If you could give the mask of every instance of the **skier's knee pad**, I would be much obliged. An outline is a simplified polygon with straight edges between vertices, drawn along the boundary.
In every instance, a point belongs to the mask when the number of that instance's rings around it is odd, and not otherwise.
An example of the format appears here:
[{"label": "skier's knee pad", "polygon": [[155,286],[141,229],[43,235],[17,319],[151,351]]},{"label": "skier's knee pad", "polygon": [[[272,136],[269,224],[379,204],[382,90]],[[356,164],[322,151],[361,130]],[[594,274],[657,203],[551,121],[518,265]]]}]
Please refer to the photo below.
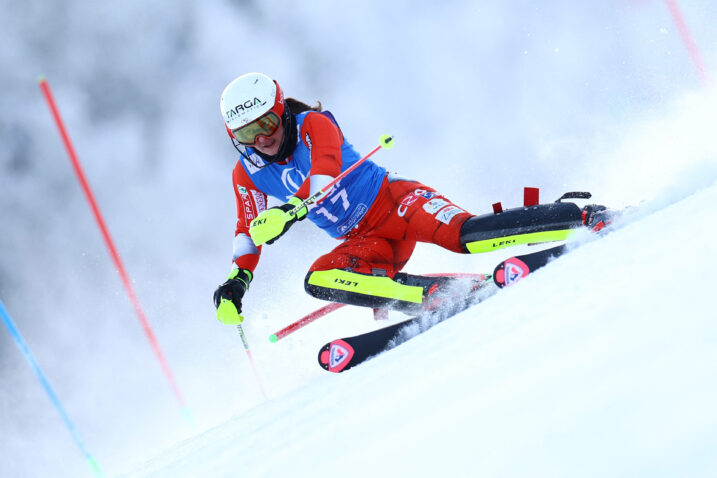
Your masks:
[{"label": "skier's knee pad", "polygon": [[305,289],[308,294],[319,299],[372,308],[385,308],[406,311],[422,308],[424,293],[424,287],[417,284],[405,284],[385,276],[362,274],[341,269],[332,269],[323,271],[310,271],[305,278]]},{"label": "skier's knee pad", "polygon": [[563,240],[567,238],[576,228],[583,226],[581,209],[575,203],[565,202],[554,203],[509,209],[503,212],[470,217],[461,227],[461,244],[465,252],[474,253],[486,252],[514,245],[540,243]]},{"label": "skier's knee pad", "polygon": [[387,276],[363,274],[341,269],[332,269],[324,271],[310,271],[305,278],[305,289],[309,295],[319,299],[366,307],[397,310],[409,314],[419,313],[450,296],[468,292],[474,284],[472,280],[443,276],[425,276],[397,273],[393,279]]}]

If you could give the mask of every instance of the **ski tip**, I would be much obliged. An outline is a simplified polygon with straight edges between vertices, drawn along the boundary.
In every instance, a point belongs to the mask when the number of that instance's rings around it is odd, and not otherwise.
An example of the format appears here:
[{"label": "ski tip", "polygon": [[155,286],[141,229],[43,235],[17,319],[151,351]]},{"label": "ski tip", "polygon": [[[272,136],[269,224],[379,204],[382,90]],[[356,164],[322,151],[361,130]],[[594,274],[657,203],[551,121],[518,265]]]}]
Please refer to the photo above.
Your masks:
[{"label": "ski tip", "polygon": [[334,373],[339,373],[352,367],[353,366],[352,359],[355,353],[354,349],[349,343],[342,339],[338,339],[324,345],[320,350],[318,356],[318,362],[323,369]]},{"label": "ski tip", "polygon": [[329,351],[325,349],[320,350],[319,358],[319,362],[322,368],[323,368],[328,371],[329,357]]},{"label": "ski tip", "polygon": [[329,349],[331,345],[330,343],[326,343],[320,350],[318,356],[319,365],[325,370],[329,371],[329,364],[330,358]]},{"label": "ski tip", "polygon": [[269,341],[272,343],[276,343],[278,340],[278,338],[276,334],[271,334],[269,337]]}]

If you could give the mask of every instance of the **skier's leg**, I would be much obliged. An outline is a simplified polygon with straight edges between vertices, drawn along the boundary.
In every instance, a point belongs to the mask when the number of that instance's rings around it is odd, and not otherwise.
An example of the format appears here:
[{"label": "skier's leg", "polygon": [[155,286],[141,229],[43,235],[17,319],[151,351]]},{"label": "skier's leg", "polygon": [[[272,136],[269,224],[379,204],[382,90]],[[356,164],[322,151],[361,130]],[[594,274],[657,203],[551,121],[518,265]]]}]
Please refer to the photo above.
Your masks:
[{"label": "skier's leg", "polygon": [[471,214],[434,189],[419,182],[401,179],[394,179],[388,186],[394,205],[384,223],[371,232],[385,237],[400,230],[402,238],[415,241],[435,244],[455,252],[464,252],[460,239],[460,232],[462,224],[470,218]]},{"label": "skier's leg", "polygon": [[429,297],[455,279],[444,277],[434,277],[416,276],[403,273],[398,273],[392,278],[385,276],[361,273],[340,269],[332,269],[324,271],[310,271],[307,275],[305,281],[305,290],[312,296],[320,299],[365,307],[397,310],[407,313],[418,313],[426,309],[430,302]]},{"label": "skier's leg", "polygon": [[447,291],[461,287],[469,291],[473,284],[470,280],[445,277],[418,276],[398,272],[410,256],[415,246],[414,241],[401,241],[370,237],[346,241],[329,253],[319,258],[312,266],[305,280],[305,290],[312,296],[320,299],[373,308],[386,308],[411,313],[416,313],[435,306]]},{"label": "skier's leg", "polygon": [[487,252],[519,244],[533,244],[564,240],[573,233],[576,228],[584,227],[583,212],[576,204],[568,202],[560,202],[510,209],[497,214],[488,214],[472,217],[463,223],[460,232],[460,241],[464,252],[475,253]]},{"label": "skier's leg", "polygon": [[454,252],[465,253],[485,252],[513,245],[563,240],[576,228],[583,226],[584,217],[583,210],[573,203],[554,203],[511,209],[501,213],[473,216],[433,189],[415,181],[389,177],[371,209],[348,239],[330,253],[318,259],[306,276],[305,287],[308,293],[317,298],[362,306],[414,310],[429,303],[429,297],[437,291],[445,292],[457,283],[455,278],[429,278],[399,273],[410,256],[417,241],[436,244]]},{"label": "skier's leg", "polygon": [[381,235],[389,234],[398,229],[397,223],[404,223],[402,233],[404,238],[421,242],[433,243],[455,252],[468,253],[481,253],[521,244],[536,244],[565,240],[579,228],[584,227],[597,231],[609,223],[615,213],[601,206],[589,205],[582,208],[571,202],[559,202],[509,209],[497,214],[472,215],[435,190],[416,181],[393,179],[388,187],[396,207],[392,210],[383,224],[376,228],[374,233]]},{"label": "skier's leg", "polygon": [[400,261],[404,264],[415,246],[415,242],[403,243],[379,237],[358,237],[348,239],[329,253],[322,256],[315,261],[305,279],[305,288],[308,293],[316,298],[355,305],[379,308],[383,308],[394,302],[403,303],[407,307],[422,303],[422,290],[398,283],[392,279],[398,270],[396,263],[396,249],[400,249]]}]

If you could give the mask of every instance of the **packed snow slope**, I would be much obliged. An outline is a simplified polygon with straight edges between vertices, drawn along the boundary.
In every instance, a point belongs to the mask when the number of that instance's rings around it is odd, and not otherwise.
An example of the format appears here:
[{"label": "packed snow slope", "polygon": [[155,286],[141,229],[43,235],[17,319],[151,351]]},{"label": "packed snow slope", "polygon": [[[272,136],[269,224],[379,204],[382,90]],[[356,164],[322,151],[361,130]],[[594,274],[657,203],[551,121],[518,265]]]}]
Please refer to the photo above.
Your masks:
[{"label": "packed snow slope", "polygon": [[668,205],[649,203],[599,240],[582,234],[575,249],[525,280],[406,343],[340,375],[327,374],[276,400],[268,401],[195,438],[182,442],[129,477],[427,476],[595,476],[714,476],[717,472],[717,346],[717,315],[714,304],[714,271],[717,267],[715,207],[717,200],[717,182]]}]

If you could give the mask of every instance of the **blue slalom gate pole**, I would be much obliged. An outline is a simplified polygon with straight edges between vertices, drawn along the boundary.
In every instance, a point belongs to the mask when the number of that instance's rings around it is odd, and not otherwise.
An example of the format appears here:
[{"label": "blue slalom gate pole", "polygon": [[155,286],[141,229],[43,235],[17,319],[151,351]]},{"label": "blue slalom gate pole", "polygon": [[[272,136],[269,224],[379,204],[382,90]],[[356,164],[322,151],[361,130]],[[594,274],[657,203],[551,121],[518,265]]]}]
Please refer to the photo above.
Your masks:
[{"label": "blue slalom gate pole", "polygon": [[87,450],[77,431],[58,398],[29,349],[21,334],[20,334],[1,300],[0,301],[0,316],[24,357],[31,367],[46,393],[58,412],[77,445],[81,451],[96,477],[100,477],[104,476],[97,461]]}]

